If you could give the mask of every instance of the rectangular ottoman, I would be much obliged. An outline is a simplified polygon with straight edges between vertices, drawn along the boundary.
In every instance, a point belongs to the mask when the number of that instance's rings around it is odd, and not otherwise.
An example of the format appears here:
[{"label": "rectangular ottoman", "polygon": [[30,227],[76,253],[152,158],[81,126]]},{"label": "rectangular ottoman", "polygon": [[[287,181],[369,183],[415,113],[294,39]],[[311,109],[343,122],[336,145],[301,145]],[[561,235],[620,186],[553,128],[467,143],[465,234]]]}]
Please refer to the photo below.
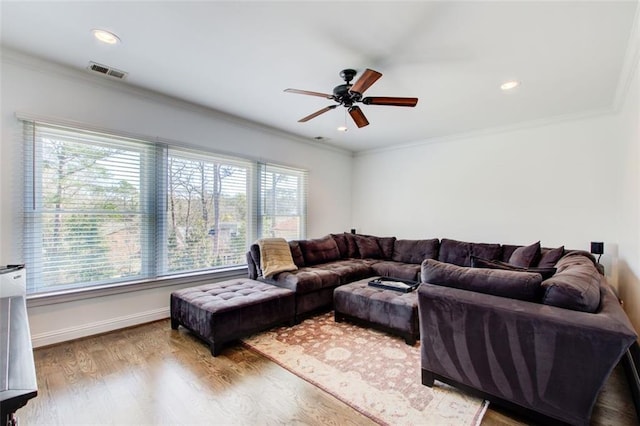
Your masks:
[{"label": "rectangular ottoman", "polygon": [[371,324],[391,333],[399,335],[404,338],[407,344],[414,345],[419,337],[419,319],[418,312],[417,291],[406,293],[369,286],[368,282],[377,277],[372,277],[338,287],[334,291],[334,298],[335,320],[339,322],[345,319],[359,321],[364,321],[367,325]]},{"label": "rectangular ottoman", "polygon": [[170,297],[171,328],[175,330],[181,325],[190,330],[210,345],[211,354],[216,357],[226,343],[283,323],[294,324],[295,306],[295,293],[291,290],[278,287],[246,278],[241,278],[173,291]]}]

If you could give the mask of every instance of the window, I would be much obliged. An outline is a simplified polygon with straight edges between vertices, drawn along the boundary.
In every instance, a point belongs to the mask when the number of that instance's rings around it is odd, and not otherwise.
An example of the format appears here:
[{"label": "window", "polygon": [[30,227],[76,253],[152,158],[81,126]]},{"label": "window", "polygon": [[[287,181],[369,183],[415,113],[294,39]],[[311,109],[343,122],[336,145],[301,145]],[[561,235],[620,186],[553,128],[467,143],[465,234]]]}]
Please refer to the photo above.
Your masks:
[{"label": "window", "polygon": [[249,189],[251,166],[248,162],[241,162],[170,149],[168,159],[168,202],[166,218],[166,247],[167,251],[166,268],[169,272],[187,271],[213,267],[232,266],[246,264],[245,255],[248,241],[247,202],[247,193]]},{"label": "window", "polygon": [[280,236],[290,239],[304,238],[306,172],[253,162],[248,160],[66,127],[25,121],[24,250],[28,269],[28,293],[38,293],[145,279],[206,270],[210,271],[246,265],[245,252],[257,236]]},{"label": "window", "polygon": [[259,208],[258,227],[259,235],[264,238],[269,237],[281,237],[289,240],[299,238],[300,235],[305,235],[306,176],[306,172],[272,165],[260,164],[259,195],[260,204]]}]

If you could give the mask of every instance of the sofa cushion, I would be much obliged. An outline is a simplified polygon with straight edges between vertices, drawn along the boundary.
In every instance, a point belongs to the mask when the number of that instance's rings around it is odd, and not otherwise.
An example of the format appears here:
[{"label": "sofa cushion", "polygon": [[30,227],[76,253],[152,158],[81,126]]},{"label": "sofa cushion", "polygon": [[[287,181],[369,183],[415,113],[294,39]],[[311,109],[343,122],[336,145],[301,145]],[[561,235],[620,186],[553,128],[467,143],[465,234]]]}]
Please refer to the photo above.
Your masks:
[{"label": "sofa cushion", "polygon": [[442,262],[460,266],[470,266],[470,244],[471,243],[448,239],[441,239],[438,260]]},{"label": "sofa cushion", "polygon": [[259,247],[257,243],[255,243],[250,246],[250,250],[249,251],[251,259],[256,266],[257,277],[258,276],[262,276],[262,272],[260,262],[260,251]]},{"label": "sofa cushion", "polygon": [[494,260],[500,260],[502,252],[502,248],[500,244],[494,243],[471,243],[471,249],[470,256],[473,256],[485,259]]},{"label": "sofa cushion", "polygon": [[579,252],[573,252],[566,255],[556,263],[557,272],[554,276],[543,283],[544,292],[542,303],[562,308],[594,313],[598,310],[600,303],[600,285],[602,277],[591,259]]},{"label": "sofa cushion", "polygon": [[539,273],[544,281],[545,280],[553,276],[556,272],[556,268],[551,267],[545,268],[536,267],[528,268],[517,267],[508,263],[495,260],[490,260],[472,256],[471,259],[471,266],[474,268],[479,268],[496,269],[526,272]]},{"label": "sofa cushion", "polygon": [[439,239],[413,240],[407,240],[399,239],[395,241],[393,254],[391,258],[393,261],[420,265],[424,259],[438,259]]},{"label": "sofa cushion", "polygon": [[557,262],[564,254],[564,246],[553,249],[541,249],[541,257],[539,261],[537,266],[544,268],[549,267],[553,267]]},{"label": "sofa cushion", "polygon": [[441,262],[427,258],[422,264],[422,282],[467,290],[520,300],[535,302],[540,300],[540,293],[542,280],[540,274],[527,272],[520,272],[504,270],[467,268]]},{"label": "sofa cushion", "polygon": [[382,258],[386,260],[391,260],[393,255],[394,248],[396,239],[396,237],[377,237],[378,241],[382,254]]},{"label": "sofa cushion", "polygon": [[306,265],[309,266],[336,260],[340,259],[340,253],[337,245],[334,239],[329,235],[318,239],[300,240],[299,243]]},{"label": "sofa cushion", "polygon": [[357,245],[353,234],[345,232],[341,234],[331,234],[338,246],[340,252],[341,258],[345,259],[348,258],[360,258]]},{"label": "sofa cushion", "polygon": [[289,241],[289,245],[291,250],[291,254],[294,262],[298,268],[306,266],[305,265],[305,263],[301,248],[299,242],[300,241]]},{"label": "sofa cushion", "polygon": [[367,236],[355,234],[354,236],[358,249],[361,258],[379,259],[383,259],[383,253],[381,248],[378,242],[378,238],[373,236]]},{"label": "sofa cushion", "polygon": [[522,246],[516,245],[503,244],[502,247],[502,254],[500,260],[504,262],[508,262],[511,256],[515,250],[521,247]]},{"label": "sofa cushion", "polygon": [[515,266],[523,267],[527,267],[535,265],[540,257],[540,241],[539,241],[530,245],[521,247],[515,250],[511,256],[508,263],[509,263]]},{"label": "sofa cushion", "polygon": [[386,277],[398,278],[399,279],[417,281],[419,277],[421,266],[420,264],[413,264],[391,261],[381,261],[372,263],[371,268],[375,275]]}]

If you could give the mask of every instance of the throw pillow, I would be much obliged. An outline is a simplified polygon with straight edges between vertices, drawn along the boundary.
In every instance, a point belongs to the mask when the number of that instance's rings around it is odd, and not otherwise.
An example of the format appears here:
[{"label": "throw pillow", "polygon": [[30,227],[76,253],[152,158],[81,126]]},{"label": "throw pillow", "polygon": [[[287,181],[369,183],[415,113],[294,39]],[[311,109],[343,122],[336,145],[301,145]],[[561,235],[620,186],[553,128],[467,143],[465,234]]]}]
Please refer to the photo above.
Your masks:
[{"label": "throw pillow", "polygon": [[579,252],[566,254],[556,265],[558,272],[555,276],[545,281],[542,285],[545,291],[542,299],[542,303],[562,308],[594,313],[598,310],[600,303],[600,281],[602,277],[591,259]]},{"label": "throw pillow", "polygon": [[528,246],[521,247],[515,250],[511,256],[508,263],[516,266],[523,267],[527,267],[535,265],[540,256],[540,241],[539,241]]},{"label": "throw pillow", "polygon": [[427,258],[422,264],[422,282],[451,287],[509,298],[535,302],[540,300],[541,274],[503,270],[466,268],[441,262]]},{"label": "throw pillow", "polygon": [[322,238],[306,240],[300,240],[299,244],[305,261],[305,265],[311,266],[317,264],[324,263],[340,259],[340,253],[337,245],[334,239],[329,235]]},{"label": "throw pillow", "polygon": [[495,269],[508,270],[522,272],[526,272],[539,273],[541,276],[543,281],[553,276],[556,272],[556,268],[551,267],[545,268],[536,267],[532,268],[524,268],[515,266],[508,263],[481,258],[473,256],[471,258],[471,266],[474,268],[480,268]]},{"label": "throw pillow", "polygon": [[354,236],[357,247],[361,258],[365,258],[378,259],[383,258],[383,253],[379,244],[378,243],[378,238],[371,236],[365,236],[356,234]]},{"label": "throw pillow", "polygon": [[373,237],[378,239],[378,244],[380,247],[383,260],[384,259],[390,260],[392,258],[396,237]]},{"label": "throw pillow", "polygon": [[549,267],[553,267],[564,254],[564,246],[562,246],[557,248],[548,250],[542,252],[540,260],[538,263],[538,267],[543,267],[541,268]]}]

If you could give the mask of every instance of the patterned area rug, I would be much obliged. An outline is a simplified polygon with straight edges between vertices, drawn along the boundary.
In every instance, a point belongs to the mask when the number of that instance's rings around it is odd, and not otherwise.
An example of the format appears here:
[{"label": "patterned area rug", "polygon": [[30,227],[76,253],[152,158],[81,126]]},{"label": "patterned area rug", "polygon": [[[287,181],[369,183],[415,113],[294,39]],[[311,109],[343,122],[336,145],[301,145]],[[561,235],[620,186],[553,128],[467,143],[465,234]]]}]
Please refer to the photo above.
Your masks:
[{"label": "patterned area rug", "polygon": [[293,327],[281,327],[244,339],[243,343],[251,349],[257,351],[298,376],[319,387],[380,424],[479,425],[489,403],[464,394],[452,387],[438,382],[431,388],[421,385],[419,342],[413,347],[405,344],[404,339],[349,323],[336,323],[331,312],[304,321]]}]

